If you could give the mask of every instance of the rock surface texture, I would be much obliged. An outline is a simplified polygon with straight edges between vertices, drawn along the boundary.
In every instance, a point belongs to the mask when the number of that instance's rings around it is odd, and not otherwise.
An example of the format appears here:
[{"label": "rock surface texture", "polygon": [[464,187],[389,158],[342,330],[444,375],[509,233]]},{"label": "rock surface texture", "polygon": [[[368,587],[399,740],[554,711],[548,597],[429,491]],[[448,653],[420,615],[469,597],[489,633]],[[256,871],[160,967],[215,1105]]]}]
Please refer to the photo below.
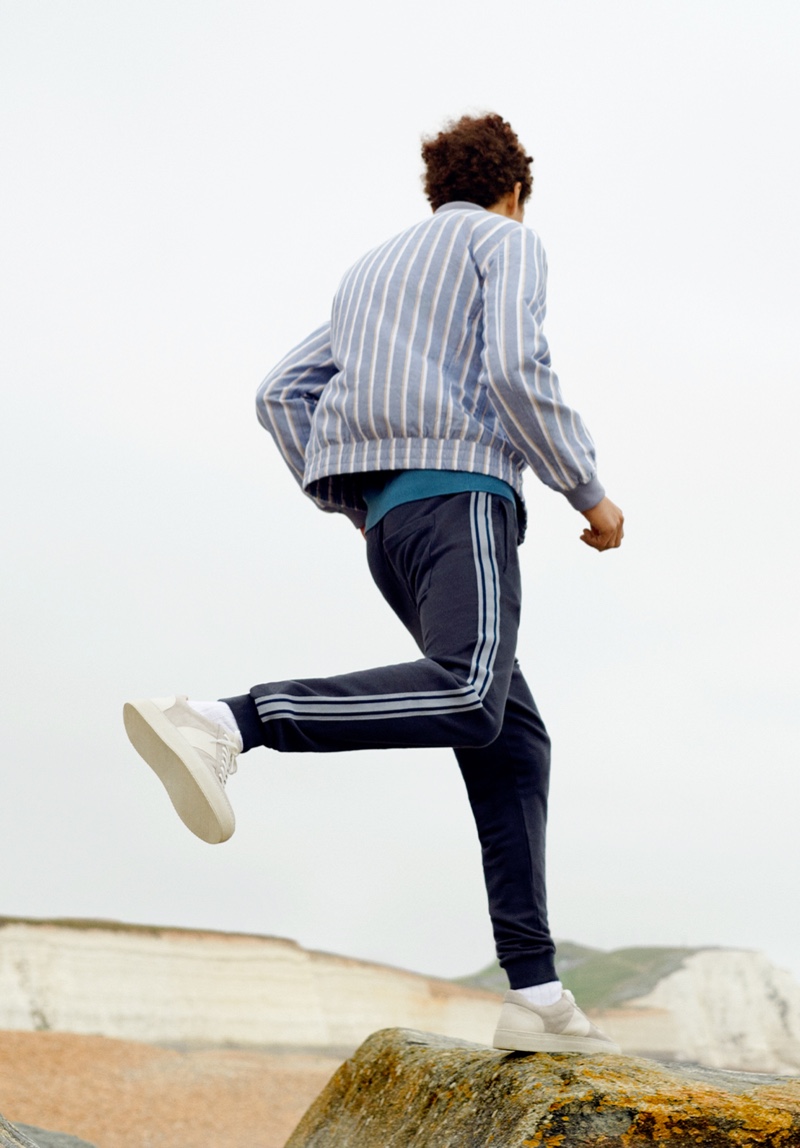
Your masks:
[{"label": "rock surface texture", "polygon": [[336,1073],[290,1137],[285,1148],[585,1148],[590,1144],[610,1148],[639,1148],[656,1143],[681,1148],[746,1148],[757,1145],[772,1148],[800,1148],[800,1080],[704,1069],[668,1068],[656,1063],[628,1057],[507,1053],[410,1030],[390,1029],[374,1033]]},{"label": "rock surface texture", "polygon": [[0,1115],[0,1148],[94,1148],[87,1142],[65,1133],[47,1131],[29,1125],[12,1125]]}]

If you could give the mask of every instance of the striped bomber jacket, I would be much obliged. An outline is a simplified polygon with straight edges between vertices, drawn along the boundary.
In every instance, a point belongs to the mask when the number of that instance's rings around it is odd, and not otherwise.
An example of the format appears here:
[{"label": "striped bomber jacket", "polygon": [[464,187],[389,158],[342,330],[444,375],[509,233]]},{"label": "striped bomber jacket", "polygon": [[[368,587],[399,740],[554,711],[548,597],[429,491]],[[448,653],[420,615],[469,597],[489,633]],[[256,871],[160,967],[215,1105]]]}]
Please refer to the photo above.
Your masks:
[{"label": "striped bomber jacket", "polygon": [[426,219],[363,256],[344,276],[334,298],[330,321],[313,332],[267,375],[257,394],[257,413],[298,482],[322,509],[344,512],[360,527],[366,515],[357,477],[367,472],[430,469],[476,472],[494,476],[510,484],[522,505],[522,472],[526,466],[580,511],[594,506],[605,494],[597,477],[593,442],[578,413],[564,404],[542,327],[546,306],[546,258],[539,237],[520,223],[467,202],[450,202]]}]

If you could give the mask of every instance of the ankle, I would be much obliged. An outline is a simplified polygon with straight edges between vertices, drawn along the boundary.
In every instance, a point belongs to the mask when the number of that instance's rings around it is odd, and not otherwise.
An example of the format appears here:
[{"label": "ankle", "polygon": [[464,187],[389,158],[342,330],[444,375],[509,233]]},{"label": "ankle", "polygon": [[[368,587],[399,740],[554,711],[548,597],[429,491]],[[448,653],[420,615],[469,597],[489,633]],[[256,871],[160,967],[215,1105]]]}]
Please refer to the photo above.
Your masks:
[{"label": "ankle", "polygon": [[230,709],[236,722],[243,741],[243,752],[259,746],[265,745],[264,735],[265,727],[261,721],[254,701],[250,694],[222,699]]},{"label": "ankle", "polygon": [[187,703],[190,708],[208,720],[222,726],[235,737],[240,739],[241,735],[238,724],[230,707],[225,701],[198,701],[188,698]]},{"label": "ankle", "polygon": [[563,987],[559,979],[541,984],[526,987],[514,990],[523,994],[530,1004],[540,1007],[546,1007],[557,1003],[561,998],[563,991]]}]

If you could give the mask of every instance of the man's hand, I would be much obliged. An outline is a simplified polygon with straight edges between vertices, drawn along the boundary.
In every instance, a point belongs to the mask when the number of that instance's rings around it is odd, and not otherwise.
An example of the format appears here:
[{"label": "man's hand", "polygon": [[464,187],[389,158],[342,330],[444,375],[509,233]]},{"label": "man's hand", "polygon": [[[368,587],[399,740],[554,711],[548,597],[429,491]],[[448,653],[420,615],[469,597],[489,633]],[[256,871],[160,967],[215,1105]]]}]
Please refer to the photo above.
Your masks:
[{"label": "man's hand", "polygon": [[591,509],[581,512],[590,524],[588,528],[583,530],[581,537],[582,541],[593,548],[600,551],[620,547],[624,535],[623,526],[623,515],[620,509],[606,497],[599,503]]}]

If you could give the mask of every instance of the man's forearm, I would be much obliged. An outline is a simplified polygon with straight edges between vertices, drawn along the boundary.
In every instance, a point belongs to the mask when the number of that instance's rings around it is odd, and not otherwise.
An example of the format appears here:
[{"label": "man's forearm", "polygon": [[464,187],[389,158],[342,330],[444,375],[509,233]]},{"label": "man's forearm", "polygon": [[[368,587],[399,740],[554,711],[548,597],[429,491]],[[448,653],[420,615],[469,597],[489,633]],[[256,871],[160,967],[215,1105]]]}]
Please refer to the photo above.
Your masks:
[{"label": "man's forearm", "polygon": [[303,485],[306,451],[312,428],[313,413],[322,390],[336,372],[336,367],[331,354],[329,324],[324,324],[295,348],[266,376],[257,393],[256,404],[258,420],[272,436],[283,458],[299,484]]}]

